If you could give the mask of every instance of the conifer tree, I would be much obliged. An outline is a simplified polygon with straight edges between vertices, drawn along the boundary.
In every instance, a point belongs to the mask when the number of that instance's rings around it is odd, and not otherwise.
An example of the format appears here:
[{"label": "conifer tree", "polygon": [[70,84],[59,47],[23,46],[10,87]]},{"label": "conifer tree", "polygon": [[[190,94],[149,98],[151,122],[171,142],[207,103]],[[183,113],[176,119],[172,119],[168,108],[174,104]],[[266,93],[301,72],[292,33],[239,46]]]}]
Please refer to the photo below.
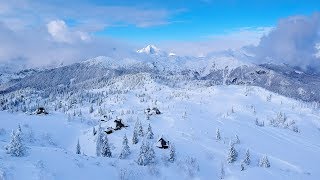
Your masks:
[{"label": "conifer tree", "polygon": [[103,141],[103,136],[102,131],[98,131],[98,134],[96,142],[96,154],[97,156],[101,156],[101,152]]},{"label": "conifer tree", "polygon": [[267,156],[266,155],[262,157],[259,162],[259,166],[262,167],[269,168],[270,167],[270,163]]},{"label": "conifer tree", "polygon": [[137,144],[139,142],[138,138],[138,134],[135,128],[133,132],[132,142],[133,144]]},{"label": "conifer tree", "polygon": [[101,156],[106,157],[111,157],[112,155],[108,140],[107,135],[104,135],[103,141],[101,149]]},{"label": "conifer tree", "polygon": [[233,143],[230,143],[230,146],[228,151],[227,162],[230,163],[234,163],[232,162],[236,161],[237,157],[237,152],[235,148]]},{"label": "conifer tree", "polygon": [[79,138],[77,143],[76,150],[76,154],[81,154],[81,149],[79,141]]},{"label": "conifer tree", "polygon": [[148,141],[146,144],[146,148],[147,148],[146,150],[146,154],[147,164],[150,164],[155,162],[155,158],[156,158],[155,152],[152,146]]},{"label": "conifer tree", "polygon": [[144,134],[143,128],[141,122],[139,122],[138,129],[138,134],[141,138],[142,136],[143,138]]},{"label": "conifer tree", "polygon": [[246,150],[245,159],[243,161],[244,164],[249,165],[251,163],[250,156],[249,149]]},{"label": "conifer tree", "polygon": [[154,137],[154,135],[152,131],[151,125],[149,123],[147,133],[147,137],[145,138],[149,139],[153,139]]},{"label": "conifer tree", "polygon": [[174,162],[176,159],[176,153],[174,144],[171,143],[170,147],[169,162]]},{"label": "conifer tree", "polygon": [[126,134],[123,139],[122,145],[122,149],[120,154],[119,157],[121,159],[125,159],[131,152],[130,153],[130,148],[128,144],[128,140],[126,136]]},{"label": "conifer tree", "polygon": [[12,155],[13,156],[20,157],[24,155],[25,155],[25,151],[26,149],[23,143],[21,129],[20,125],[16,131],[12,131],[10,143],[5,147],[7,153]]},{"label": "conifer tree", "polygon": [[143,166],[147,165],[147,159],[146,155],[147,151],[147,147],[145,145],[143,141],[140,148],[140,150],[139,155],[137,160],[137,164]]},{"label": "conifer tree", "polygon": [[220,130],[218,128],[216,131],[216,140],[221,140]]}]

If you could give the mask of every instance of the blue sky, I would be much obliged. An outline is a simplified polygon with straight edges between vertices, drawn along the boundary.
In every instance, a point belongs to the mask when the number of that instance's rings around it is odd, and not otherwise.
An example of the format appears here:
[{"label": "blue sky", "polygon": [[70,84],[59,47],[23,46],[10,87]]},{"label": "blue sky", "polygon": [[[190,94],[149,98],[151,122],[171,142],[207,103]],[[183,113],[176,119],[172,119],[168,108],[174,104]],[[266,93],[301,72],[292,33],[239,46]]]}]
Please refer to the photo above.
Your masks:
[{"label": "blue sky", "polygon": [[[320,6],[320,1],[314,0],[307,1],[297,0],[229,0],[185,1],[180,0],[172,1],[139,1],[139,5],[132,4],[131,1],[122,1],[120,5],[128,6],[134,6],[143,8],[160,9],[166,9],[170,14],[164,19],[166,23],[158,25],[146,27],[138,27],[135,25],[130,25],[107,28],[102,31],[100,31],[96,34],[110,36],[138,41],[154,42],[166,40],[199,40],[211,35],[216,35],[223,34],[227,32],[245,27],[266,27],[275,26],[279,19],[295,15],[309,15],[319,10]],[[106,3],[100,0],[93,2],[98,5],[119,5],[116,3]]]},{"label": "blue sky", "polygon": [[[295,47],[295,43],[292,39],[302,42],[297,36],[303,34],[305,38],[313,39],[315,44],[320,38],[313,32],[319,32],[320,22],[320,0],[202,0],[97,0],[48,0],[44,1],[28,0],[0,0],[0,61],[15,59],[27,59],[39,63],[48,63],[44,60],[49,56],[51,62],[72,62],[76,59],[83,59],[103,55],[108,55],[108,49],[121,48],[126,48],[134,51],[149,44],[154,44],[163,50],[181,55],[203,56],[211,52],[222,51],[232,49],[238,49],[244,46],[259,45],[261,37],[268,35],[281,25],[282,28],[275,33],[274,37],[284,37],[287,31],[291,32],[290,37],[282,40]],[[294,22],[293,17],[298,17],[302,19],[297,27]],[[297,32],[290,31],[291,26],[299,28]],[[271,48],[274,44],[266,42],[267,46]],[[269,38],[275,42],[280,38]],[[306,23],[309,28],[304,28]]]},{"label": "blue sky", "polygon": [[7,2],[0,0],[0,14],[5,18],[5,22],[14,22],[16,26],[24,26],[37,27],[50,21],[58,19],[64,21],[68,27],[85,31],[93,35],[110,37],[143,43],[155,43],[165,41],[192,41],[205,39],[209,36],[220,35],[246,27],[272,27],[276,25],[279,19],[297,15],[309,15],[320,10],[320,0],[209,0],[142,0],[138,1],[128,0],[71,0],[67,1],[63,0],[31,1],[33,0],[16,0]]}]

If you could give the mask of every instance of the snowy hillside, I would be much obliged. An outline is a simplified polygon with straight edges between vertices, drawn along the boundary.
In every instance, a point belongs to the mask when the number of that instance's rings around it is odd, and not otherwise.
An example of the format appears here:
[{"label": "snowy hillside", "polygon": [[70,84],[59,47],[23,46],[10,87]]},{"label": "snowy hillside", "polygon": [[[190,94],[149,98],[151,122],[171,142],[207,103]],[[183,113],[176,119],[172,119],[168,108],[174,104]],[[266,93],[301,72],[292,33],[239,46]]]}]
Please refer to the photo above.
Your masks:
[{"label": "snowy hillside", "polygon": [[[315,104],[303,103],[280,96],[257,87],[245,86],[217,86],[205,87],[190,83],[181,88],[174,88],[155,82],[151,77],[142,75],[125,75],[113,79],[108,86],[77,93],[67,93],[41,99],[37,99],[34,93],[30,90],[22,91],[10,95],[10,100],[6,95],[2,96],[2,107],[5,111],[0,112],[1,119],[0,140],[0,178],[5,179],[57,179],[130,179],[265,179],[318,179],[320,175],[317,164],[320,160],[320,141],[320,117],[319,110]],[[23,157],[15,157],[7,153],[4,147],[10,143],[10,134],[12,129],[16,130],[20,124],[22,135],[22,143],[25,148]],[[99,126],[101,126],[101,136],[107,136],[111,157],[97,157],[96,150],[99,137]],[[141,144],[148,144],[155,153],[155,158],[146,162],[147,166],[141,165]],[[119,159],[122,149],[122,138],[127,135],[130,154],[123,159]],[[115,119],[122,119],[123,123],[127,126],[108,135],[104,132],[110,127],[116,128],[114,123]],[[159,137],[163,137],[169,141],[170,149],[161,149],[157,147]],[[49,114],[45,115],[34,115],[37,106],[43,106]],[[158,108],[162,114],[146,113],[146,108]],[[149,139],[150,135],[147,131],[149,123],[155,138]],[[250,163],[245,163],[247,149],[249,152]],[[175,148],[175,157],[170,159],[173,144]],[[132,138],[136,132],[138,142],[134,144]],[[258,162],[266,156],[270,166],[265,162]],[[80,147],[78,155],[76,150],[78,139]],[[230,153],[230,144],[237,153]],[[139,136],[140,132],[140,122],[144,136]]]},{"label": "snowy hillside", "polygon": [[47,90],[43,93],[62,91],[79,91],[106,86],[112,78],[116,78],[123,75],[135,75],[141,73],[147,74],[161,84],[173,86],[181,85],[194,81],[205,86],[220,85],[248,85],[261,87],[273,92],[292,98],[310,102],[320,102],[320,96],[318,92],[320,90],[320,80],[319,75],[306,73],[287,65],[267,64],[256,65],[248,62],[251,56],[242,51],[236,52],[230,51],[213,54],[206,57],[174,56],[165,54],[157,54],[133,53],[125,55],[120,55],[110,54],[110,56],[101,56],[87,60],[82,62],[56,68],[40,70],[36,72],[26,73],[15,78],[13,74],[6,76],[11,78],[6,78],[0,85],[0,93],[9,93],[23,89],[28,88],[39,90]]},{"label": "snowy hillside", "polygon": [[120,55],[100,56],[82,62],[50,69],[36,70],[27,70],[9,74],[7,79],[0,84],[0,179],[62,179],[146,179],[301,179],[318,179],[320,175],[316,164],[320,159],[320,144],[318,140],[320,136],[319,90],[320,80],[316,75],[306,73],[285,65],[266,64],[256,65],[244,60],[251,57],[243,52],[235,52],[229,51],[210,55],[206,57],[184,57],[163,53],[155,47],[150,46],[142,52],[134,53],[126,57]]}]

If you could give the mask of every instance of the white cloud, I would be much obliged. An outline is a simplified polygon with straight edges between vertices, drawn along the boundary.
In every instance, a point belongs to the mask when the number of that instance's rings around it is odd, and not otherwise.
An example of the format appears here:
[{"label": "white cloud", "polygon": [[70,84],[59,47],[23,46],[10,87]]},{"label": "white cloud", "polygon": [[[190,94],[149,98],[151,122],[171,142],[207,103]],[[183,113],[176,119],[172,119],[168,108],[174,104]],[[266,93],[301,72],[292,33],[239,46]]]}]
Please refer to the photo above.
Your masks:
[{"label": "white cloud", "polygon": [[59,42],[71,42],[71,38],[70,38],[68,30],[66,25],[64,21],[60,20],[56,20],[49,22],[47,25],[48,32],[49,32],[53,39]]},{"label": "white cloud", "polygon": [[316,13],[310,16],[294,16],[283,19],[281,19],[277,25],[268,35],[263,37],[257,47],[253,49],[259,62],[263,62],[270,61],[274,63],[284,63],[299,67],[306,70],[314,70],[319,71],[320,65],[320,61],[315,55],[317,52],[316,45],[320,40],[320,13]]},{"label": "white cloud", "polygon": [[48,23],[47,26],[48,33],[52,36],[53,40],[57,41],[58,42],[72,43],[78,40],[86,41],[90,40],[90,36],[86,33],[81,31],[74,31],[74,32],[69,29],[66,24],[63,20],[53,20]]},{"label": "white cloud", "polygon": [[[56,21],[50,25],[50,34],[48,31],[47,27],[38,28],[29,30],[30,29],[23,29],[14,31],[2,23],[0,21],[0,63],[2,64],[8,62],[19,62],[19,64],[25,64],[31,67],[35,67],[44,66],[63,63],[68,64],[102,55],[109,56],[115,54],[124,54],[134,48],[125,43],[120,42],[116,40],[108,38],[98,38],[90,37],[89,42],[87,34],[77,31],[73,31],[61,22],[60,21]],[[68,34],[71,38],[65,36]]]},{"label": "white cloud", "polygon": [[166,50],[171,51],[179,55],[183,55],[202,56],[212,52],[216,52],[231,49],[238,49],[250,45],[257,45],[262,37],[268,33],[273,28],[269,27],[246,27],[224,33],[223,34],[206,36],[204,40],[194,41],[178,41],[164,42],[161,44]]}]

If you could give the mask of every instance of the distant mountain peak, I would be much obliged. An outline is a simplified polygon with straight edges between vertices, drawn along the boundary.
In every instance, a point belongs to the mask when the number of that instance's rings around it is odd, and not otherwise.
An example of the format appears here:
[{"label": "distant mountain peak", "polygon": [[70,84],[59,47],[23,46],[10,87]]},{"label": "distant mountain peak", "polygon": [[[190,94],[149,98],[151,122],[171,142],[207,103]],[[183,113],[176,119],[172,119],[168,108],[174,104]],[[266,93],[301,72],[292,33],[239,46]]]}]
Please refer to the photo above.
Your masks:
[{"label": "distant mountain peak", "polygon": [[162,51],[160,49],[153,45],[149,45],[139,50],[137,50],[138,53],[153,54],[158,54]]}]

